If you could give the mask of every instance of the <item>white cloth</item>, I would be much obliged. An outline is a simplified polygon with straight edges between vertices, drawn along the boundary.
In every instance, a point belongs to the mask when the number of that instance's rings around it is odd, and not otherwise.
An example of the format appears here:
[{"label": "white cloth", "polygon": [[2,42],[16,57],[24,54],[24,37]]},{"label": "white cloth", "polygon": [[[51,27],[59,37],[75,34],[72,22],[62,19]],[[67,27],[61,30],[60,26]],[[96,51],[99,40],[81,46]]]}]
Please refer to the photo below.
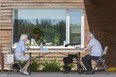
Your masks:
[{"label": "white cloth", "polygon": [[29,57],[28,56],[24,56],[26,55],[24,54],[27,49],[26,50],[26,46],[24,40],[20,40],[16,48],[15,57],[16,60],[24,61],[28,61],[29,59]]},{"label": "white cloth", "polygon": [[93,38],[92,38],[89,43],[88,45],[91,46],[91,50],[89,51],[91,51],[90,55],[93,56],[101,56],[103,51],[102,47],[100,43],[97,39]]},{"label": "white cloth", "polygon": [[24,55],[23,53],[17,53],[16,51],[15,56],[16,61],[17,60],[24,61],[28,61],[29,59],[29,57]]}]

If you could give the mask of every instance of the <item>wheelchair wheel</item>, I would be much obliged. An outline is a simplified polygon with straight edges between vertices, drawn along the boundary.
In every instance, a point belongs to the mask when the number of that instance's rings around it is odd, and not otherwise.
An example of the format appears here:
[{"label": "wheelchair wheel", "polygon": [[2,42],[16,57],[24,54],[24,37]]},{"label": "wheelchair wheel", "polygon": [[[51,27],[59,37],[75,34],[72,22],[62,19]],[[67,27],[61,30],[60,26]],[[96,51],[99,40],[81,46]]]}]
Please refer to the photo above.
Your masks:
[{"label": "wheelchair wheel", "polygon": [[69,73],[71,71],[71,67],[70,66],[64,65],[63,68],[63,72],[65,73]]},{"label": "wheelchair wheel", "polygon": [[[85,68],[82,66],[79,67],[78,65],[78,69],[77,72],[80,73],[80,74],[85,72]],[[80,69],[79,70],[79,68],[80,68]]]}]

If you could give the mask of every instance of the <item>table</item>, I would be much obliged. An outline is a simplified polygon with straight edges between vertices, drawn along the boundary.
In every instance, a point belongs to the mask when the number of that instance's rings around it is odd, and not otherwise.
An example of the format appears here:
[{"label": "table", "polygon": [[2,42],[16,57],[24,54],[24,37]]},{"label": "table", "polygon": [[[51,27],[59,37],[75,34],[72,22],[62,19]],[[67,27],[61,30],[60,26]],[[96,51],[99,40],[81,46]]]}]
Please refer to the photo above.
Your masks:
[{"label": "table", "polygon": [[[63,48],[59,49],[52,49],[44,50],[32,49],[24,52],[29,53],[30,59],[30,63],[31,61],[31,54],[34,53],[42,53],[40,52],[44,53],[46,53],[40,56],[37,57],[39,58],[45,55],[51,53],[55,53],[53,52],[58,53],[59,53],[63,54],[65,52],[69,52],[69,53],[73,52],[77,52],[79,57],[79,67],[81,65],[80,60],[81,62],[80,57],[80,53],[85,51],[81,49],[79,50],[74,49],[76,48]],[[82,67],[77,68],[79,69],[79,75],[80,73],[81,75],[81,71],[80,68]],[[29,69],[29,73],[31,74],[30,67]],[[66,54],[64,54],[64,55],[65,55]]]}]

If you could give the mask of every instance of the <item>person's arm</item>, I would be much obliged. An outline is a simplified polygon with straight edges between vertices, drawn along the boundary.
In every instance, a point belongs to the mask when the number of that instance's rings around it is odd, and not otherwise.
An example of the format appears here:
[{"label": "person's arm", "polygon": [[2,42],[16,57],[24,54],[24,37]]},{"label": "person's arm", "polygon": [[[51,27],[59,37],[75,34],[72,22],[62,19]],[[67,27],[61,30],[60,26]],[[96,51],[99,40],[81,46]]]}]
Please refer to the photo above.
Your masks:
[{"label": "person's arm", "polygon": [[87,51],[91,49],[91,46],[88,45],[88,46],[84,48],[76,47],[75,49],[79,50],[83,50]]},{"label": "person's arm", "polygon": [[84,48],[77,47],[74,49],[80,50],[84,50]]},{"label": "person's arm", "polygon": [[88,45],[88,46],[83,49],[86,51],[87,51],[91,49],[91,46]]},{"label": "person's arm", "polygon": [[23,40],[21,43],[21,49],[22,51],[26,51],[27,49],[26,50],[26,46]]}]

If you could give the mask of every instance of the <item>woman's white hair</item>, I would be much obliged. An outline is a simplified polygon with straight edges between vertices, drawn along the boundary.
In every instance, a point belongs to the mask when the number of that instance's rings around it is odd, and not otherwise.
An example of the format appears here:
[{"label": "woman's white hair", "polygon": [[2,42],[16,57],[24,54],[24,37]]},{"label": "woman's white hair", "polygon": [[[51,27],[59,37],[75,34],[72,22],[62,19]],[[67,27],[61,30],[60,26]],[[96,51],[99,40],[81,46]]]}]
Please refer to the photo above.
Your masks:
[{"label": "woman's white hair", "polygon": [[20,40],[23,40],[29,36],[27,34],[23,34],[20,36]]},{"label": "woman's white hair", "polygon": [[94,38],[94,34],[90,32],[88,33],[90,37]]}]

